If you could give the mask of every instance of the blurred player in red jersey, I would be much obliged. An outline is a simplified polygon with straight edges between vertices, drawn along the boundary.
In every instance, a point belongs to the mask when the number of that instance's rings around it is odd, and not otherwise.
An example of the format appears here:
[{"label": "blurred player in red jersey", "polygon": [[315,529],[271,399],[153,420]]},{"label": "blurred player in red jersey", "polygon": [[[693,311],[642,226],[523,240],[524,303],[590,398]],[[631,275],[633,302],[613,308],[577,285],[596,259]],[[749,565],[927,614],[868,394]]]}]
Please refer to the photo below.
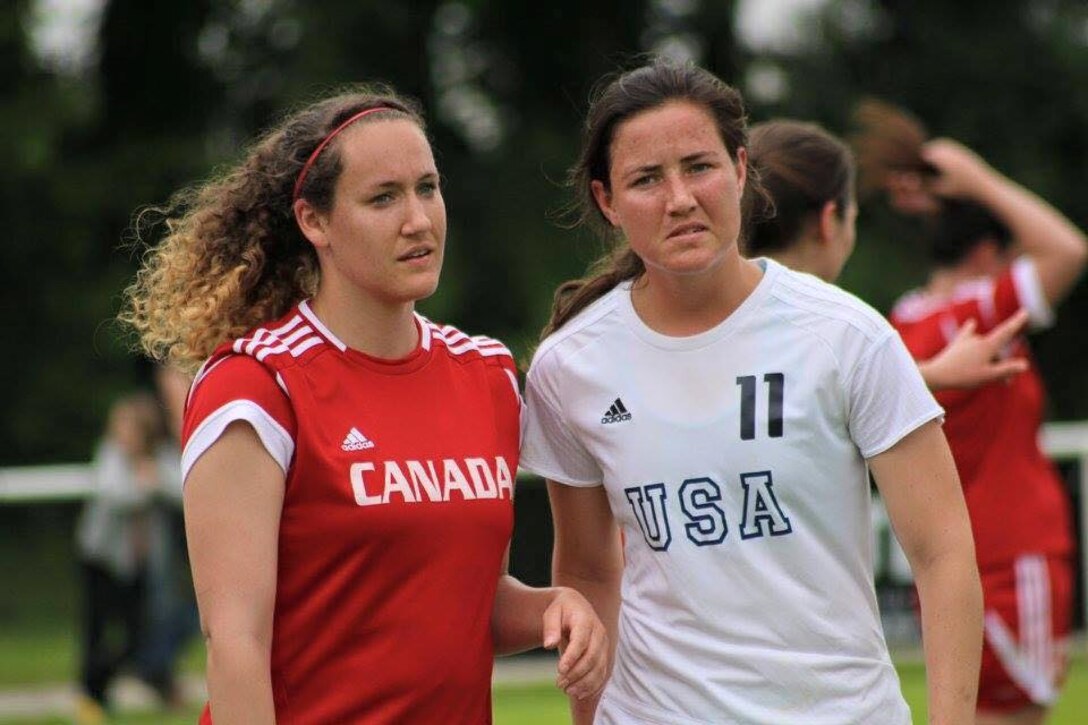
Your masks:
[{"label": "blurred player in red jersey", "polygon": [[[1040,723],[1056,699],[1065,673],[1073,594],[1073,542],[1070,506],[1057,473],[1038,446],[1044,406],[1043,382],[1035,366],[1004,384],[992,384],[972,390],[949,390],[937,396],[947,412],[945,428],[958,467],[972,521],[985,602],[985,637],[977,723]],[[859,109],[858,157],[867,186],[883,189],[894,209],[923,218],[933,266],[927,285],[902,297],[891,316],[914,357],[923,359],[939,351],[965,322],[972,320],[983,333],[1025,309],[1035,329],[1052,324],[1054,308],[1068,295],[1082,273],[1088,254],[1084,233],[1044,201],[998,172],[967,147],[948,139],[928,140],[920,124],[898,109],[872,101]],[[1027,343],[1019,339],[1009,352],[1028,357]]]},{"label": "blurred player in red jersey", "polygon": [[125,319],[135,326],[152,357],[198,371],[186,405],[182,462],[188,541],[208,656],[209,722],[374,723],[479,723],[491,720],[490,687],[493,655],[540,646],[561,648],[557,683],[574,697],[593,695],[603,684],[607,658],[606,631],[584,598],[569,588],[530,589],[506,574],[521,405],[513,359],[502,343],[433,323],[415,312],[414,303],[433,294],[439,281],[447,218],[432,151],[417,106],[386,89],[363,88],[319,101],[295,113],[263,137],[231,172],[183,195],[167,212],[168,231],[129,290]]},{"label": "blurred player in red jersey", "polygon": [[[856,167],[852,152],[847,144],[817,124],[789,119],[778,119],[753,125],[749,134],[749,158],[768,194],[753,197],[752,222],[746,242],[746,254],[771,257],[790,268],[815,275],[827,282],[835,282],[855,247],[857,208],[855,187]],[[1028,312],[1021,311],[983,335],[976,332],[977,324],[973,319],[966,320],[944,348],[930,359],[919,361],[919,369],[930,390],[971,387],[1002,380],[1028,369],[1027,360],[999,355],[1027,322]]]}]

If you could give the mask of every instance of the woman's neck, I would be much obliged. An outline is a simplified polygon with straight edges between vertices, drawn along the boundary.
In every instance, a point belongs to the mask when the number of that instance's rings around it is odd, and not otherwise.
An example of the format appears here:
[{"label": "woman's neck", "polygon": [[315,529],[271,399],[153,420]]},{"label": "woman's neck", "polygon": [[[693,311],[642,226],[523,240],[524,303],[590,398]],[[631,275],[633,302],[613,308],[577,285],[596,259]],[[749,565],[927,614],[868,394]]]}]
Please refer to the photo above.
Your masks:
[{"label": "woman's neck", "polygon": [[773,259],[791,270],[812,274],[825,279],[820,267],[818,255],[814,251],[812,245],[804,241],[797,241],[787,248],[766,253],[766,256]]},{"label": "woman's neck", "polygon": [[721,265],[707,273],[687,276],[663,273],[650,269],[633,282],[631,294],[633,306],[640,319],[654,331],[671,336],[688,336],[698,334],[718,325],[738,308],[757,286],[763,273],[758,264],[737,256],[722,261]]},{"label": "woman's neck", "polygon": [[326,288],[320,288],[311,303],[311,309],[333,334],[349,347],[373,357],[394,360],[405,357],[414,351],[419,342],[419,333],[414,314],[414,303],[383,304],[371,299],[362,300],[352,295],[339,294]]}]

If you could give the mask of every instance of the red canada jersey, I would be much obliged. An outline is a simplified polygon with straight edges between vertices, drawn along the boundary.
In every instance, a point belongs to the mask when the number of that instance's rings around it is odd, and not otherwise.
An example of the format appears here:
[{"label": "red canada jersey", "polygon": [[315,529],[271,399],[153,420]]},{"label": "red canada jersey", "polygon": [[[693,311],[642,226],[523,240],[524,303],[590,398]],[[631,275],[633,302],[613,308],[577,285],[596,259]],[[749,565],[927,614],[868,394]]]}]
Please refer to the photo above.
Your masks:
[{"label": "red canada jersey", "polygon": [[521,402],[513,359],[504,345],[417,317],[421,343],[409,357],[393,361],[377,359],[348,348],[326,329],[304,301],[286,316],[218,349],[201,370],[187,402],[183,434],[183,475],[233,420],[250,421],[269,453],[287,472],[278,543],[278,566],[270,673],[278,723],[490,723],[493,652],[490,624],[497,581],[513,527],[513,486],[518,463]]},{"label": "red canada jersey", "polygon": [[[935,393],[946,412],[944,429],[954,456],[971,519],[979,565],[982,570],[1011,565],[1017,556],[1029,552],[1056,555],[1069,554],[1073,547],[1070,506],[1059,475],[1038,444],[1046,396],[1040,374],[1032,360],[1030,369],[1006,382],[999,382],[969,390],[948,390]],[[916,291],[898,301],[890,318],[916,360],[930,359],[944,348],[967,319],[976,319],[978,333],[985,333],[1023,307],[1029,311],[1033,325],[1048,325],[1052,314],[1042,292],[1032,261],[1021,258],[997,278],[972,281],[958,286],[949,297],[939,297]],[[1025,339],[1012,342],[1009,354],[1031,358]]]}]

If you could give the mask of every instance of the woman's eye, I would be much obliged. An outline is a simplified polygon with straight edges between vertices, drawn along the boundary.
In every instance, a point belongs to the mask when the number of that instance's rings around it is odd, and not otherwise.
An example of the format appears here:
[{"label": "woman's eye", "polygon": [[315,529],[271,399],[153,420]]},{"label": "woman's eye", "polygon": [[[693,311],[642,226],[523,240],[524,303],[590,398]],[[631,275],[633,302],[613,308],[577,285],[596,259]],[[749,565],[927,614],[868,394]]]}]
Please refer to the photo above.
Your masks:
[{"label": "woman's eye", "polygon": [[393,201],[394,195],[390,192],[385,192],[374,196],[370,199],[370,203],[378,205],[384,205]]},{"label": "woman's eye", "polygon": [[421,196],[428,197],[433,196],[438,190],[439,186],[437,182],[423,182],[418,187],[417,191]]}]

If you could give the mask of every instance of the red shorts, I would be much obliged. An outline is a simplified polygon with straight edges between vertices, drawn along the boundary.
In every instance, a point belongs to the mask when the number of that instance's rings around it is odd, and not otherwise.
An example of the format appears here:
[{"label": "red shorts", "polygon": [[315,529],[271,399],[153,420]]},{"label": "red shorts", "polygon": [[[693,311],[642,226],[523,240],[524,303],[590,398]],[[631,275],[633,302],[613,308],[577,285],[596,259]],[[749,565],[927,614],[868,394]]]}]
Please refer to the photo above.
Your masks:
[{"label": "red shorts", "polygon": [[1030,554],[1021,556],[1010,566],[981,573],[985,608],[984,621],[985,634],[978,697],[978,710],[994,712],[1012,712],[1030,706],[1050,707],[1056,699],[1068,667],[1068,648],[1073,602],[1073,564],[1068,558]]}]

